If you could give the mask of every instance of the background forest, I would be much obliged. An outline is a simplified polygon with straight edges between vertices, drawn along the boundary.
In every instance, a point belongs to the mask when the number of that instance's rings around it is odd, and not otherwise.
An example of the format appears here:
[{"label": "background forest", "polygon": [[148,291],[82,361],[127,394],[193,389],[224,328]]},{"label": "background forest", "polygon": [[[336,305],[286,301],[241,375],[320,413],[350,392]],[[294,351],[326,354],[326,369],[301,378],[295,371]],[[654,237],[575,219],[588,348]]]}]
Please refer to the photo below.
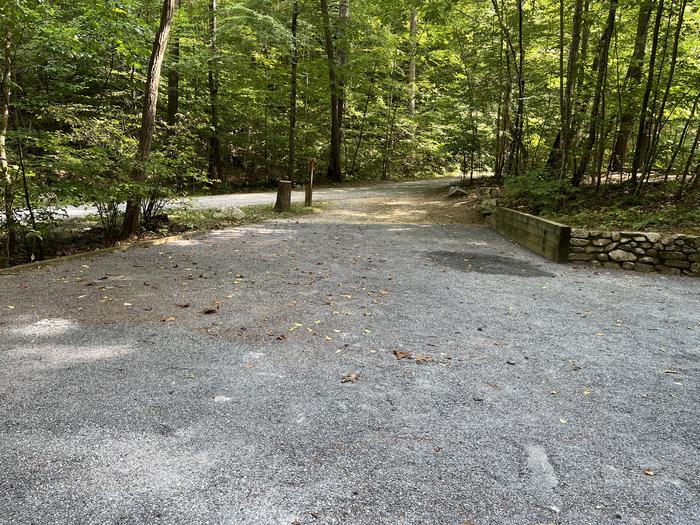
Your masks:
[{"label": "background forest", "polygon": [[[164,200],[178,195],[274,185],[281,177],[304,183],[308,159],[317,158],[321,175],[331,181],[462,174],[466,178],[486,173],[534,212],[558,209],[583,196],[584,189],[616,185],[632,203],[663,187],[662,198],[681,203],[688,217],[697,219],[700,178],[700,9],[689,0],[445,0],[423,1],[395,0],[99,0],[5,0],[0,8],[3,47],[0,143],[4,260],[35,258],[42,238],[57,224],[57,210],[69,204],[97,204],[107,242],[135,229],[123,222],[119,205],[127,201],[138,204],[145,224],[160,210]],[[151,148],[141,157],[145,87],[157,32],[160,36],[165,23],[170,32],[164,59]]]}]

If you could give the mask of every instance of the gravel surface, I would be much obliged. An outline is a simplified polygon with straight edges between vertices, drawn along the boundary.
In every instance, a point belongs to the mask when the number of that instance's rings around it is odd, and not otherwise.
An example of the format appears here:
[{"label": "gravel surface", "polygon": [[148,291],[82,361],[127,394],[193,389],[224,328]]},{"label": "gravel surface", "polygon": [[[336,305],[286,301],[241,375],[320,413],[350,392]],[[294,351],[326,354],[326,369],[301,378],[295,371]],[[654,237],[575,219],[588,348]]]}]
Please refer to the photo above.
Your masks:
[{"label": "gravel surface", "polygon": [[318,217],[232,229],[158,247],[143,248],[0,277],[0,523],[277,524],[447,525],[638,524],[700,524],[699,424],[700,284],[698,280],[554,265],[514,245],[482,226],[345,222],[333,211]]}]

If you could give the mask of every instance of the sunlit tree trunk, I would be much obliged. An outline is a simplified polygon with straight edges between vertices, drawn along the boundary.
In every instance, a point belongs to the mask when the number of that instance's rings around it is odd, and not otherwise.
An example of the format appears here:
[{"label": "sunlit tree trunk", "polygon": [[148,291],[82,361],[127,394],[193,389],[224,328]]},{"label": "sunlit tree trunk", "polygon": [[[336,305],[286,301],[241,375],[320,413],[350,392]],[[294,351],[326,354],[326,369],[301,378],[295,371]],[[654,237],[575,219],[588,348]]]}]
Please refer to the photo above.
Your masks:
[{"label": "sunlit tree trunk", "polygon": [[[131,174],[132,180],[138,183],[145,181],[147,170],[147,165],[151,149],[155,124],[159,84],[164,56],[166,51],[174,14],[176,0],[164,0],[161,15],[160,23],[153,46],[149,63],[138,148],[135,160],[135,166]],[[135,234],[137,230],[140,212],[141,198],[137,195],[128,201],[122,229],[121,237],[125,239]]]},{"label": "sunlit tree trunk", "polygon": [[2,98],[2,117],[0,121],[0,181],[3,186],[3,198],[6,235],[5,248],[6,261],[9,266],[14,249],[15,238],[13,208],[13,183],[7,156],[6,143],[7,132],[9,123],[10,109],[9,105],[11,93],[10,89],[12,60],[11,54],[12,48],[12,35],[8,28],[4,37],[3,53]]}]

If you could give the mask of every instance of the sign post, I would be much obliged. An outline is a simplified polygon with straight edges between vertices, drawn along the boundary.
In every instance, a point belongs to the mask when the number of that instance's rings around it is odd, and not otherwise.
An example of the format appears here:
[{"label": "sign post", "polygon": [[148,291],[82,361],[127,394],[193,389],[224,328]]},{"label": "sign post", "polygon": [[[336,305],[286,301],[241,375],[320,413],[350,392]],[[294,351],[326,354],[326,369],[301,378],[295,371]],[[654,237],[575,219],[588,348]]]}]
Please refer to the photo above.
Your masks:
[{"label": "sign post", "polygon": [[308,164],[309,174],[309,181],[305,189],[305,206],[308,207],[312,206],[314,174],[316,169],[316,163],[315,159],[311,159]]}]

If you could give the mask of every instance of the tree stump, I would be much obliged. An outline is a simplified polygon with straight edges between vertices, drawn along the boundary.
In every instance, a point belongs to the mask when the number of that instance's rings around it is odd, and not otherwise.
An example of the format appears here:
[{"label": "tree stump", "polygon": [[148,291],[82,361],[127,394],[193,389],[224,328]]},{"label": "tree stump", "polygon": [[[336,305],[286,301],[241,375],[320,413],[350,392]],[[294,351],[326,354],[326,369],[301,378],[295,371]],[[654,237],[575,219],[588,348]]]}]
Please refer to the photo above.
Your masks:
[{"label": "tree stump", "polygon": [[291,208],[291,202],[292,182],[287,180],[280,180],[279,183],[276,204],[275,203],[274,211],[278,213],[289,212]]}]

